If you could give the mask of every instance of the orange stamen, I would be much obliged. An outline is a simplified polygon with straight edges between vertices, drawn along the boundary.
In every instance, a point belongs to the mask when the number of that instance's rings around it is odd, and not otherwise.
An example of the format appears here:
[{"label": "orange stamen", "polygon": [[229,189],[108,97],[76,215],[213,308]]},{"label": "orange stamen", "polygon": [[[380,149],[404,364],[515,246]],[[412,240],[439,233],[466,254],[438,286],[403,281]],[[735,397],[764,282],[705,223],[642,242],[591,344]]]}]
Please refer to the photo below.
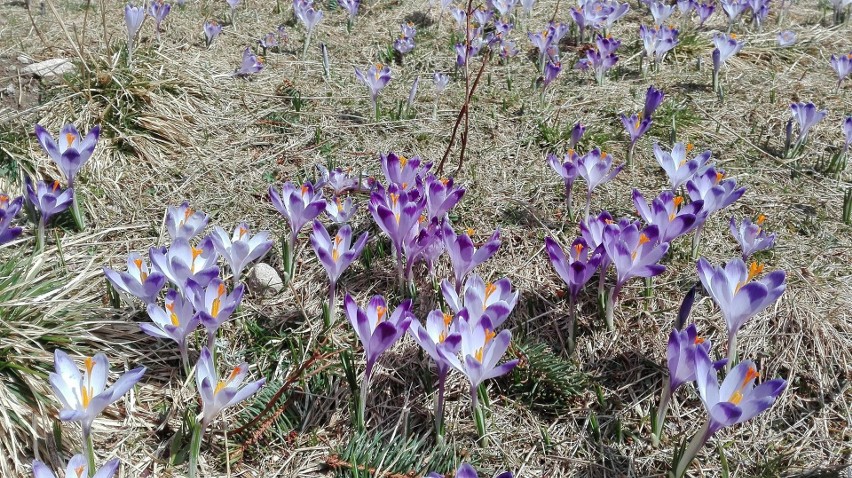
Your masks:
[{"label": "orange stamen", "polygon": [[466,234],[470,237],[471,237],[475,234],[475,230],[471,228],[467,228],[466,230]]},{"label": "orange stamen", "polygon": [[241,368],[238,366],[233,369],[233,370],[227,379],[220,381],[217,385],[214,391],[214,395],[218,393],[232,382],[241,371]]},{"label": "orange stamen", "polygon": [[309,186],[307,185],[303,185],[301,188],[301,195],[303,196],[308,192],[309,188]]},{"label": "orange stamen", "polygon": [[757,225],[761,225],[765,222],[766,218],[766,216],[762,214],[760,214],[757,219],[756,222]]},{"label": "orange stamen", "polygon": [[405,168],[406,165],[408,160],[407,158],[403,156],[399,156],[399,160],[400,168]]},{"label": "orange stamen", "polygon": [[73,142],[76,138],[74,134],[72,133],[66,133],[66,140],[69,147],[71,146]]},{"label": "orange stamen", "polygon": [[241,240],[243,236],[248,232],[246,228],[242,226],[240,226],[239,229],[239,237]]},{"label": "orange stamen", "polygon": [[680,207],[684,200],[685,199],[681,196],[676,196],[673,198],[673,202],[675,206],[676,207]]},{"label": "orange stamen", "polygon": [[715,183],[717,184],[724,178],[725,174],[721,172],[717,172],[716,175]]},{"label": "orange stamen", "polygon": [[731,396],[728,401],[738,406],[743,398],[743,391],[748,384],[755,379],[759,377],[759,373],[752,367],[749,367],[746,373],[740,386]]},{"label": "orange stamen", "polygon": [[694,345],[699,345],[705,342],[705,339],[701,337],[696,337],[694,343],[696,344]]},{"label": "orange stamen", "polygon": [[642,245],[651,241],[650,240],[644,233],[642,233],[639,238],[639,245]]},{"label": "orange stamen", "polygon": [[85,469],[84,466],[79,466],[75,468],[74,471],[78,478],[82,478],[84,469]]},{"label": "orange stamen", "polygon": [[694,148],[694,145],[692,143],[688,143],[685,148],[687,152],[691,152]]},{"label": "orange stamen", "polygon": [[381,306],[377,306],[377,324],[381,322],[386,314],[387,310],[386,307]]},{"label": "orange stamen", "polygon": [[579,256],[584,248],[584,246],[583,245],[578,243],[579,244],[574,245],[574,249],[577,256]]},{"label": "orange stamen", "polygon": [[58,180],[55,180],[52,186],[52,189],[54,192],[57,191],[60,186],[60,184]]},{"label": "orange stamen", "polygon": [[748,275],[748,281],[751,280],[762,272],[765,266],[756,262],[752,262],[750,265]]},{"label": "orange stamen", "polygon": [[453,319],[453,315],[452,314],[444,313],[443,316],[444,325],[448,327],[451,323]]}]

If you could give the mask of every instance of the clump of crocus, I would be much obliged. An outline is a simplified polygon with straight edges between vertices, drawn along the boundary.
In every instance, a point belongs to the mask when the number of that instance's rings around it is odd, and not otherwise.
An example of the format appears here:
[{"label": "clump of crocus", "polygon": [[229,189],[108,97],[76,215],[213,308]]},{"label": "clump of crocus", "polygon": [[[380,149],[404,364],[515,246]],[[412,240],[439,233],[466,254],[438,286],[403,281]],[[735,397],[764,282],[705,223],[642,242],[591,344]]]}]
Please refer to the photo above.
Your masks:
[{"label": "clump of crocus", "polygon": [[218,254],[222,256],[228,264],[231,270],[233,281],[236,285],[240,281],[242,272],[250,263],[263,257],[271,248],[273,243],[269,238],[269,231],[262,231],[252,235],[246,223],[240,223],[230,236],[225,230],[220,227],[216,226],[211,236],[214,247]]},{"label": "clump of crocus", "polygon": [[678,43],[679,30],[669,26],[651,27],[640,26],[639,34],[644,46],[644,53],[655,69],[659,68],[668,52],[672,50]]},{"label": "clump of crocus", "polygon": [[161,40],[160,36],[161,30],[161,25],[165,18],[170,13],[171,5],[161,0],[155,0],[150,3],[148,11],[149,15],[155,20],[155,30],[158,44]]},{"label": "clump of crocus", "polygon": [[701,222],[701,216],[703,201],[699,200],[684,204],[684,197],[675,195],[672,191],[664,191],[649,205],[639,190],[633,189],[633,202],[640,216],[645,224],[658,226],[659,242],[670,243],[679,237],[693,231]]},{"label": "clump of crocus", "polygon": [[365,310],[359,308],[353,298],[347,294],[344,299],[345,313],[364,349],[366,360],[366,366],[360,392],[360,399],[358,404],[357,421],[359,428],[363,430],[365,426],[365,410],[367,394],[374,367],[379,357],[397,341],[407,330],[411,321],[415,319],[411,311],[411,300],[405,300],[391,313],[384,298],[379,295],[372,297]]},{"label": "clump of crocus", "polygon": [[443,253],[445,248],[442,238],[443,232],[443,226],[446,221],[443,217],[429,219],[422,214],[418,224],[404,240],[403,248],[406,259],[404,273],[408,294],[412,296],[416,294],[413,271],[413,267],[416,263],[421,261],[425,263],[428,276],[433,280],[433,286],[437,287],[437,282],[434,271],[434,264]]},{"label": "clump of crocus", "polygon": [[347,12],[347,33],[351,33],[352,27],[354,23],[354,20],[357,15],[360,4],[360,0],[338,0],[338,4]]},{"label": "clump of crocus", "polygon": [[258,56],[247,46],[243,52],[241,64],[234,72],[234,76],[241,77],[247,77],[261,71],[264,67],[262,58]]},{"label": "clump of crocus", "polygon": [[25,181],[26,187],[26,197],[27,203],[38,216],[38,224],[36,248],[38,251],[42,251],[45,241],[45,232],[46,226],[53,216],[66,210],[72,204],[74,191],[70,188],[62,190],[59,181],[54,181],[50,184],[44,181],[40,181],[34,186],[30,178],[26,177]]},{"label": "clump of crocus", "polygon": [[723,64],[730,58],[738,53],[744,45],[744,42],[738,41],[735,34],[727,35],[719,33],[714,35],[713,42],[715,47],[712,53],[713,73],[712,77],[714,90],[719,94],[720,98],[723,97],[722,89],[719,80],[719,72]]},{"label": "clump of crocus", "polygon": [[708,167],[696,175],[686,183],[686,189],[690,198],[693,202],[701,200],[703,204],[699,218],[699,224],[694,235],[692,252],[693,258],[697,257],[701,233],[704,223],[710,215],[729,206],[738,200],[745,193],[745,188],[737,188],[736,179],[725,179],[725,172],[712,167]]},{"label": "clump of crocus", "polygon": [[830,65],[838,76],[837,89],[839,90],[844,79],[852,73],[852,52],[846,54],[842,54],[837,56],[833,55],[830,58]]},{"label": "clump of crocus", "polygon": [[302,56],[305,57],[307,53],[313,31],[316,26],[323,18],[323,13],[321,10],[315,9],[313,0],[293,0],[294,11],[296,16],[302,23],[306,30],[305,43]]},{"label": "clump of crocus", "polygon": [[465,45],[464,43],[457,43],[454,48],[456,53],[456,66],[461,67],[465,66],[470,58],[476,56],[479,52],[483,44],[482,37],[476,36],[470,40],[469,44]]},{"label": "clump of crocus", "polygon": [[[667,356],[668,380],[665,379],[659,405],[652,419],[652,438],[655,444],[658,444],[661,438],[666,414],[672,398],[674,394],[682,385],[695,381],[695,358],[698,347],[708,353],[711,349],[711,341],[698,336],[695,324],[691,324],[682,330],[675,329],[670,333],[667,346]],[[718,369],[724,366],[727,359],[713,363],[713,368]]]},{"label": "clump of crocus", "polygon": [[635,277],[649,278],[661,274],[667,268],[659,263],[668,250],[669,243],[660,241],[659,228],[655,225],[648,226],[640,231],[635,223],[622,228],[616,225],[607,225],[604,230],[603,244],[607,255],[615,267],[616,273],[616,280],[606,299],[606,322],[609,330],[614,330],[614,306],[618,300],[621,289],[626,282]]},{"label": "clump of crocus", "polygon": [[786,276],[784,271],[775,271],[768,274],[761,280],[753,280],[763,272],[764,266],[754,262],[747,267],[744,261],[738,258],[730,260],[726,265],[715,267],[702,257],[697,264],[699,277],[705,289],[720,308],[728,329],[728,350],[729,366],[736,361],[737,334],[741,327],[750,319],[778,300],[786,288]]},{"label": "clump of crocus", "polygon": [[687,159],[686,154],[694,149],[692,144],[676,143],[670,153],[663,150],[658,143],[654,143],[654,152],[656,160],[665,171],[668,177],[672,191],[676,191],[688,181],[693,178],[696,173],[702,169],[710,158],[711,154],[710,149],[699,154],[692,159]]},{"label": "clump of crocus", "polygon": [[752,13],[751,21],[758,29],[758,31],[762,31],[762,25],[768,16],[769,10],[769,4],[770,0],[745,0]]},{"label": "clump of crocus", "polygon": [[748,0],[719,0],[723,10],[728,17],[728,33],[732,30],[734,24],[742,13],[748,6]]},{"label": "clump of crocus", "polygon": [[763,224],[766,218],[762,213],[753,224],[749,218],[744,218],[738,226],[733,215],[730,220],[730,230],[732,234],[741,248],[743,261],[747,261],[751,255],[756,252],[769,249],[773,247],[776,239],[776,233],[767,233],[763,228]]},{"label": "clump of crocus", "polygon": [[[37,124],[35,128],[35,133],[40,145],[56,164],[66,179],[69,190],[75,189],[75,179],[80,170],[91,157],[98,141],[100,130],[99,126],[93,127],[84,138],[72,124],[65,124],[60,131],[59,136],[56,141],[45,128]],[[84,226],[84,219],[80,212],[76,195],[72,195],[72,210],[75,221],[81,230]]]},{"label": "clump of crocus", "polygon": [[[478,478],[477,470],[467,463],[462,463],[453,476],[457,478]],[[495,476],[494,478],[513,478],[512,472],[504,472]],[[428,474],[426,478],[445,478],[445,475],[433,472],[433,473]],[[534,0],[522,0],[522,2],[532,5],[534,4]]]},{"label": "clump of crocus", "polygon": [[416,188],[418,192],[422,189],[423,181],[427,172],[432,167],[432,162],[422,162],[418,156],[407,158],[404,156],[390,152],[387,154],[380,154],[380,160],[383,173],[388,183],[398,186],[401,190],[410,191]]},{"label": "clump of crocus", "polygon": [[619,165],[614,168],[612,167],[613,159],[610,155],[596,148],[577,159],[578,174],[585,180],[587,187],[586,204],[584,217],[588,221],[592,194],[597,187],[610,181],[620,172],[624,165]]},{"label": "clump of crocus", "polygon": [[329,278],[329,298],[325,317],[326,327],[330,326],[336,317],[336,286],[341,276],[351,263],[359,257],[368,239],[368,233],[364,232],[352,244],[352,228],[348,225],[341,226],[333,239],[320,221],[314,221],[310,241],[320,263],[326,271]]},{"label": "clump of crocus", "polygon": [[217,265],[218,256],[211,239],[208,235],[195,246],[191,245],[187,239],[182,237],[175,239],[170,247],[152,247],[149,251],[149,257],[154,267],[165,276],[168,280],[182,291],[186,291],[187,283],[190,279],[204,288],[215,278],[219,276],[219,269]]},{"label": "clump of crocus", "polygon": [[[827,110],[817,110],[816,106],[812,103],[794,103],[790,106],[792,114],[792,119],[788,122],[787,131],[787,137],[785,141],[785,156],[789,157],[797,155],[806,142],[808,133],[812,127],[822,120],[827,114]],[[792,122],[795,120],[799,127],[799,133],[795,142],[796,143],[792,143]]]},{"label": "clump of crocus", "polygon": [[708,413],[708,419],[704,426],[695,435],[679,459],[674,471],[674,477],[679,478],[685,474],[689,465],[700,450],[714,434],[723,428],[747,421],[769,408],[786,387],[786,381],[782,379],[769,380],[755,387],[755,381],[760,376],[754,363],[749,360],[743,361],[727,374],[721,386],[718,381],[717,372],[706,350],[700,347],[695,352],[695,374],[698,391]]},{"label": "clump of crocus", "polygon": [[[69,461],[65,473],[65,478],[90,478],[90,472],[95,470],[91,470],[85,456],[81,454],[76,454]],[[93,475],[91,475],[91,478],[112,478],[117,470],[120,463],[118,458],[109,461]],[[34,478],[56,478],[52,471],[42,461],[36,460],[32,463],[33,474]]]},{"label": "clump of crocus", "polygon": [[179,207],[170,206],[167,208],[165,220],[167,231],[172,240],[181,239],[190,240],[203,231],[209,221],[209,217],[205,212],[194,210],[190,207],[188,202],[183,202]]},{"label": "clump of crocus", "polygon": [[446,357],[458,354],[461,341],[461,337],[452,327],[454,315],[443,313],[439,308],[430,312],[426,319],[425,328],[416,320],[411,321],[408,331],[412,337],[429,356],[434,362],[437,368],[438,386],[434,410],[436,432],[438,436],[443,435],[444,396],[446,379],[451,368],[451,363]]},{"label": "clump of crocus", "polygon": [[140,254],[134,252],[129,254],[127,261],[127,272],[116,271],[106,267],[103,268],[104,274],[114,288],[139,299],[147,305],[156,303],[160,291],[165,284],[166,278],[162,273],[156,270],[149,268],[145,260]]},{"label": "clump of crocus", "polygon": [[270,200],[277,211],[286,218],[290,227],[290,233],[285,244],[284,263],[287,279],[292,279],[295,265],[295,250],[296,240],[301,229],[325,210],[326,205],[321,189],[314,190],[314,186],[308,181],[299,188],[291,182],[287,182],[282,187],[280,192],[272,185],[269,190]]},{"label": "clump of crocus", "polygon": [[463,197],[466,191],[463,187],[456,186],[452,178],[439,178],[431,174],[426,179],[424,191],[426,199],[426,205],[427,219],[431,220],[434,219],[440,220],[445,218],[448,214],[459,202]]},{"label": "clump of crocus", "polygon": [[512,290],[511,281],[506,277],[493,282],[485,282],[478,274],[472,273],[464,284],[463,294],[457,294],[446,278],[441,284],[441,292],[448,307],[454,312],[460,314],[464,311],[463,315],[469,323],[476,324],[486,318],[494,328],[501,326],[508,318],[514,308],[517,304],[519,293]]},{"label": "clump of crocus", "polygon": [[244,362],[234,368],[227,377],[219,378],[211,351],[205,346],[201,351],[196,370],[196,384],[202,403],[202,411],[194,427],[189,458],[189,478],[195,478],[197,474],[197,464],[202,438],[205,430],[224,409],[238,404],[257,392],[266,383],[264,378],[242,385],[248,371],[248,364]]},{"label": "clump of crocus", "polygon": [[145,18],[145,10],[144,6],[136,7],[129,3],[125,7],[125,15],[124,15],[128,38],[127,42],[128,60],[128,64],[132,63],[132,57],[135,45],[135,39]]},{"label": "clump of crocus", "polygon": [[214,20],[210,20],[204,24],[203,30],[205,37],[205,44],[208,49],[211,46],[213,41],[221,34],[222,30],[222,26]]},{"label": "clump of crocus", "polygon": [[587,242],[582,238],[578,238],[572,243],[567,255],[559,244],[552,237],[545,237],[545,246],[551,264],[568,287],[569,306],[568,327],[569,333],[568,352],[572,353],[575,347],[575,328],[576,306],[579,293],[597,270],[602,260],[602,254],[594,249],[590,248]]},{"label": "clump of crocus", "polygon": [[170,289],[166,294],[165,307],[161,308],[154,302],[148,303],[147,311],[152,323],[140,323],[140,329],[145,333],[151,336],[166,339],[171,339],[177,343],[184,371],[189,377],[190,368],[187,345],[187,337],[195,331],[200,323],[200,315],[195,312],[193,303],[176,290]]},{"label": "clump of crocus", "polygon": [[474,268],[488,260],[497,252],[501,243],[499,229],[494,232],[486,242],[477,248],[470,237],[474,231],[470,230],[463,234],[457,234],[449,223],[444,222],[442,235],[447,252],[451,261],[454,277],[454,283],[457,295],[461,293],[463,284],[466,277]]},{"label": "clump of crocus", "polygon": [[411,22],[400,25],[401,33],[398,38],[394,42],[394,49],[402,55],[404,55],[412,51],[415,45],[414,41],[414,37],[416,33],[416,29]]},{"label": "clump of crocus", "polygon": [[621,45],[621,41],[610,38],[605,38],[599,35],[596,37],[596,49],[591,49],[586,52],[587,57],[578,61],[575,68],[582,70],[591,69],[594,73],[597,84],[602,84],[606,73],[618,62],[618,57],[614,52]]},{"label": "clump of crocus", "polygon": [[584,33],[587,28],[591,28],[599,31],[606,35],[605,31],[613,26],[616,21],[629,11],[629,6],[627,3],[621,4],[613,0],[580,0],[578,8],[572,8],[570,13],[578,28],[578,42],[584,42]]},{"label": "clump of crocus", "polygon": [[778,33],[776,39],[779,47],[788,47],[796,43],[796,34],[792,31],[786,30]]},{"label": "clump of crocus", "polygon": [[416,188],[407,191],[397,184],[390,184],[387,189],[380,186],[371,195],[370,202],[368,207],[375,222],[390,239],[394,247],[398,280],[401,289],[405,288],[405,249],[404,244],[406,240],[418,226],[421,215],[425,207],[426,199]]},{"label": "clump of crocus", "polygon": [[64,351],[57,349],[54,357],[55,372],[49,373],[49,380],[54,393],[62,405],[58,415],[60,420],[79,422],[82,428],[83,442],[87,449],[88,469],[95,469],[94,451],[91,430],[94,420],[107,407],[118,400],[141,379],[145,372],[146,367],[138,367],[125,373],[110,387],[106,387],[109,370],[109,364],[105,355],[101,353],[85,359],[85,371],[81,374],[78,367]]},{"label": "clump of crocus", "polygon": [[12,199],[6,194],[0,193],[0,245],[10,242],[19,236],[22,232],[22,228],[11,225],[12,220],[16,217],[22,208],[23,196]]},{"label": "clump of crocus", "polygon": [[370,96],[373,113],[374,118],[378,119],[379,111],[377,101],[378,95],[381,90],[386,87],[392,77],[390,67],[379,63],[371,66],[364,71],[354,67],[356,78],[360,81],[369,89]]},{"label": "clump of crocus", "polygon": [[696,12],[698,16],[699,20],[699,26],[703,26],[706,21],[711,17],[715,10],[715,3],[711,2],[707,3],[701,3],[696,6]]},{"label": "clump of crocus", "polygon": [[207,331],[207,346],[214,352],[216,332],[226,321],[230,319],[232,314],[240,304],[246,287],[242,284],[237,285],[229,294],[223,281],[217,278],[204,285],[195,282],[191,279],[187,281],[184,293],[191,301],[195,310],[199,315],[200,321]]}]

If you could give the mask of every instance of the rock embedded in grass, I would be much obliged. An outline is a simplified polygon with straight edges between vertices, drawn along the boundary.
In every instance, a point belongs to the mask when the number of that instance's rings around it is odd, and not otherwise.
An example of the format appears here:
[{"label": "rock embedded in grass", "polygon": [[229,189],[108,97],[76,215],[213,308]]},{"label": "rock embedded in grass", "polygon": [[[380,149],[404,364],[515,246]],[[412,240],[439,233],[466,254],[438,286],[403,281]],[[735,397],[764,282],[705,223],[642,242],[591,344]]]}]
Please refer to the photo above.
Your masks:
[{"label": "rock embedded in grass", "polygon": [[251,292],[263,296],[269,296],[277,294],[282,290],[284,285],[282,280],[275,269],[269,265],[264,263],[258,263],[252,268],[247,277],[247,284]]}]

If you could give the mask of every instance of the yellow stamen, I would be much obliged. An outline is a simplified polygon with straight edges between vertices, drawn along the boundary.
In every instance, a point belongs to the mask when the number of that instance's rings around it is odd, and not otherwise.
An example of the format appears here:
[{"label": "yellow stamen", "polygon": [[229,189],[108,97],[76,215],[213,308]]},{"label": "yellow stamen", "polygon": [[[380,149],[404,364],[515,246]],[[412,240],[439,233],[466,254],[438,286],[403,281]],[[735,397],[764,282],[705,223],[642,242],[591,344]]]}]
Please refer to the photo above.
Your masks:
[{"label": "yellow stamen", "polygon": [[765,266],[756,262],[751,262],[748,275],[748,281],[750,281],[762,272]]},{"label": "yellow stamen", "polygon": [[497,334],[492,330],[486,329],[485,332],[485,340],[486,344],[488,343],[495,338]]},{"label": "yellow stamen", "polygon": [[399,158],[400,169],[401,168],[405,168],[406,165],[408,160],[406,157],[400,155]]},{"label": "yellow stamen", "polygon": [[221,305],[221,299],[225,293],[225,287],[224,283],[220,283],[217,292],[217,297],[212,301],[211,310],[211,315],[215,317],[219,314],[220,309]]},{"label": "yellow stamen", "polygon": [[486,284],[485,289],[485,300],[487,301],[488,298],[495,292],[497,288],[494,284],[490,282]]},{"label": "yellow stamen", "polygon": [[470,237],[471,237],[475,234],[475,230],[474,229],[469,227],[469,228],[466,229],[466,234]]},{"label": "yellow stamen", "polygon": [[639,239],[639,244],[640,246],[651,241],[650,240],[644,233],[641,233]]},{"label": "yellow stamen", "polygon": [[603,151],[601,153],[601,159],[603,160],[607,158],[608,155],[609,154]]},{"label": "yellow stamen", "polygon": [[765,222],[766,218],[766,216],[762,214],[760,214],[757,219],[756,222],[757,225],[761,225]]},{"label": "yellow stamen", "polygon": [[246,228],[242,226],[240,226],[239,229],[239,239],[242,239],[244,235],[248,232]]},{"label": "yellow stamen", "polygon": [[749,367],[746,373],[740,386],[731,396],[728,401],[738,406],[743,398],[743,391],[748,384],[755,379],[759,377],[759,373],[752,367]]},{"label": "yellow stamen", "polygon": [[403,190],[407,189],[408,184],[407,182],[403,182],[402,185]]},{"label": "yellow stamen", "polygon": [[214,395],[218,393],[232,382],[241,371],[241,368],[238,366],[233,369],[233,370],[227,379],[220,381],[217,385],[214,391]]},{"label": "yellow stamen", "polygon": [[71,146],[73,142],[76,138],[74,134],[72,133],[66,133],[66,140],[69,148]]},{"label": "yellow stamen", "polygon": [[334,262],[338,261],[340,254],[338,248],[342,242],[342,238],[340,236],[336,236],[335,239],[335,244],[333,248],[332,254],[332,258]]},{"label": "yellow stamen", "polygon": [[193,214],[193,210],[191,208],[187,208],[185,211],[184,216],[184,222],[189,219],[189,217]]},{"label": "yellow stamen", "polygon": [[688,143],[686,146],[686,150],[687,152],[691,152],[694,148],[694,145],[692,143]]},{"label": "yellow stamen", "polygon": [[452,314],[444,313],[443,316],[443,321],[445,326],[449,326],[451,323],[453,319],[453,315]]},{"label": "yellow stamen", "polygon": [[309,186],[307,185],[303,185],[301,188],[301,195],[303,196],[308,192],[309,188]]},{"label": "yellow stamen", "polygon": [[6,205],[9,201],[9,196],[5,194],[0,194],[0,204]]},{"label": "yellow stamen", "polygon": [[673,221],[676,216],[676,213],[671,213],[669,216],[669,220],[670,222]]},{"label": "yellow stamen", "polygon": [[737,35],[735,33],[731,33],[730,36],[730,38],[735,40],[737,39]]},{"label": "yellow stamen", "polygon": [[180,326],[180,322],[178,316],[173,312],[171,312],[170,317],[171,322],[174,327],[178,327]]},{"label": "yellow stamen", "polygon": [[448,184],[449,180],[448,178],[441,178],[440,181],[445,187]]},{"label": "yellow stamen", "polygon": [[343,212],[344,208],[343,204],[339,197],[335,199],[338,213]]}]

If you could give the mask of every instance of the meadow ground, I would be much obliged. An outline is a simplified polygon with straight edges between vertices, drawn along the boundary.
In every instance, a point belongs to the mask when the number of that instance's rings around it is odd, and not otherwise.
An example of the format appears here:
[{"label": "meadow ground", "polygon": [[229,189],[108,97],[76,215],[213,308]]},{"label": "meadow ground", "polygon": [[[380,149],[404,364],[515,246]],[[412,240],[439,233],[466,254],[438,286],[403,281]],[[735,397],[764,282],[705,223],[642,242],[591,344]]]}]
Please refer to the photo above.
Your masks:
[{"label": "meadow ground", "polygon": [[[619,63],[601,87],[588,74],[570,70],[582,48],[564,44],[562,73],[542,96],[526,29],[540,30],[551,18],[569,22],[567,2],[540,0],[512,34],[522,52],[507,64],[489,61],[471,104],[466,160],[457,172],[458,144],[443,169],[468,189],[453,221],[483,241],[498,227],[504,240],[498,254],[479,269],[484,278],[509,277],[521,298],[508,323],[520,369],[490,384],[489,447],[478,446],[464,380],[453,374],[448,386],[446,444],[437,445],[432,430],[432,377],[428,359],[408,337],[381,358],[368,401],[368,433],[356,434],[351,422],[351,393],[337,351],[360,346],[342,316],[329,334],[321,334],[320,310],[327,293],[326,277],[303,235],[295,280],[273,298],[248,293],[236,317],[223,330],[224,362],[233,365],[244,357],[270,383],[245,409],[228,412],[202,450],[202,476],[356,476],[358,467],[377,468],[375,476],[421,476],[428,471],[446,472],[463,458],[487,474],[507,468],[520,477],[665,476],[674,448],[700,428],[706,413],[693,388],[680,390],[669,414],[668,435],[660,447],[651,447],[648,413],[657,402],[665,375],[665,344],[682,298],[697,279],[688,238],[676,242],[649,298],[641,281],[631,282],[616,312],[616,330],[608,332],[597,315],[592,292],[583,295],[575,355],[561,353],[567,304],[542,244],[548,234],[570,243],[579,227],[565,216],[562,183],[545,162],[547,152],[564,153],[571,127],[579,120],[588,126],[583,148],[598,145],[622,163],[628,142],[617,114],[640,112],[648,84],[668,95],[650,131],[637,145],[633,164],[594,194],[592,210],[608,209],[616,217],[633,214],[631,187],[654,197],[667,183],[651,152],[654,140],[669,146],[672,137],[712,151],[715,162],[747,189],[744,198],[706,224],[700,253],[717,264],[739,254],[727,225],[728,218],[767,216],[766,228],[779,233],[776,249],[762,257],[768,270],[787,270],[788,289],[779,302],[748,323],[740,335],[741,355],[757,361],[763,378],[785,377],[789,388],[765,415],[718,433],[690,469],[690,476],[721,476],[723,452],[733,477],[835,476],[850,463],[852,432],[852,227],[841,220],[844,193],[852,186],[850,172],[828,173],[820,165],[842,144],[839,123],[852,112],[852,83],[838,89],[828,56],[852,51],[852,21],[835,28],[822,7],[810,1],[792,4],[781,19],[774,8],[761,32],[742,23],[735,28],[747,46],[722,69],[726,98],[721,103],[710,88],[711,33],[727,26],[719,9],[703,29],[691,22],[659,72],[639,73],[638,24],[651,22],[647,7],[634,5],[610,32],[623,40]],[[181,415],[196,399],[183,384],[174,346],[139,333],[137,322],[148,320],[141,305],[124,302],[121,309],[110,308],[101,266],[122,267],[127,253],[165,244],[164,208],[187,201],[227,230],[243,219],[254,229],[284,235],[287,226],[266,198],[269,185],[313,177],[317,163],[380,175],[379,154],[388,151],[440,161],[464,96],[464,76],[454,73],[446,93],[435,100],[432,72],[454,72],[454,20],[423,1],[374,0],[364,4],[349,35],[342,10],[330,1],[303,59],[304,29],[292,20],[292,5],[246,0],[209,50],[203,46],[202,23],[209,18],[227,19],[225,1],[193,0],[171,10],[158,45],[150,17],[143,26],[132,68],[127,67],[122,3],[46,0],[43,8],[5,0],[0,9],[0,191],[21,191],[21,174],[60,175],[31,133],[36,122],[55,132],[68,121],[85,130],[100,123],[103,137],[78,182],[88,226],[78,233],[67,220],[51,237],[43,254],[30,257],[32,234],[0,250],[4,264],[0,278],[0,468],[3,476],[26,476],[33,456],[58,465],[79,447],[75,425],[59,425],[56,403],[45,379],[56,346],[78,358],[104,350],[114,370],[146,365],[149,371],[136,389],[95,422],[98,458],[121,457],[123,477],[184,477],[187,442]],[[416,48],[392,67],[393,79],[380,96],[381,120],[372,119],[367,93],[352,72],[380,60],[405,20],[417,24]],[[360,300],[376,293],[395,296],[393,262],[373,238],[371,263],[357,262],[341,286]],[[810,101],[829,111],[798,158],[782,159],[785,124],[796,101]],[[264,57],[265,70],[247,79],[232,78],[244,47],[284,23],[289,41]],[[725,322],[709,297],[701,296],[691,316],[718,348],[725,339]],[[61,57],[75,62],[75,72],[42,81],[19,73],[26,63]],[[422,319],[437,303],[430,282],[422,276],[414,311]],[[380,236],[362,201],[355,228]],[[397,114],[416,76],[422,78],[410,113]],[[783,29],[797,32],[797,44],[779,49],[775,35]],[[324,76],[319,44],[327,45],[331,77]],[[263,260],[281,270],[281,255],[277,247]],[[471,62],[471,77],[484,61],[479,56]],[[451,274],[444,260],[438,276]]]}]

